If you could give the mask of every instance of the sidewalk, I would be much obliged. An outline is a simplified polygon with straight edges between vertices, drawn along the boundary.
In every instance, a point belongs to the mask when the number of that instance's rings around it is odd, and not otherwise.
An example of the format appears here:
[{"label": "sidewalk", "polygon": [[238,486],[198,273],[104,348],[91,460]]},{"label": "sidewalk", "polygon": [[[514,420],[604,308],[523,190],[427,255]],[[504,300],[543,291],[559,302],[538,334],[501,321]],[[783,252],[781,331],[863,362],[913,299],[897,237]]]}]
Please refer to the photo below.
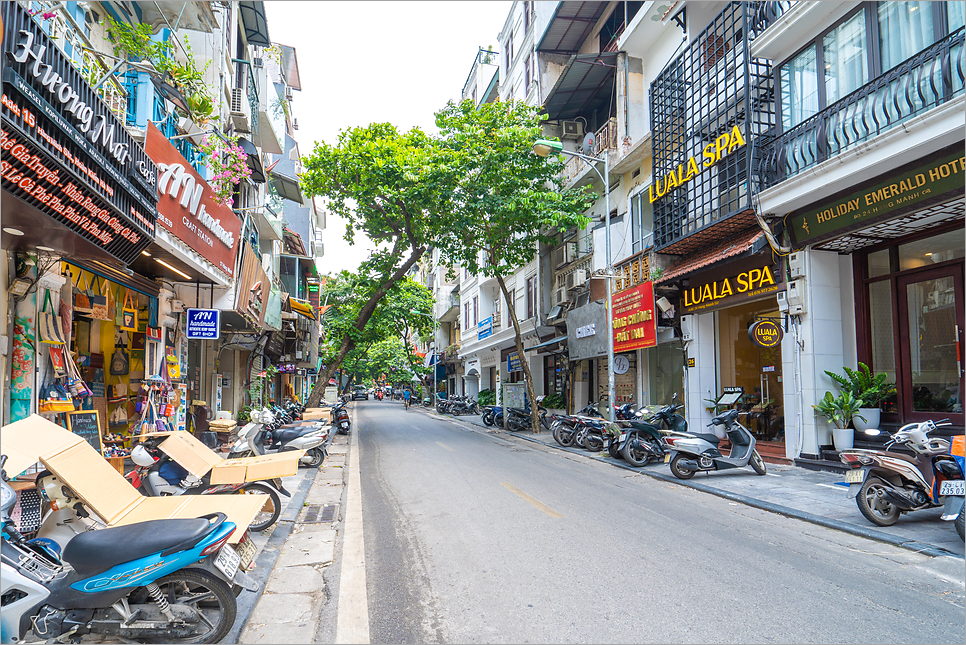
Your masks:
[{"label": "sidewalk", "polygon": [[841,474],[810,470],[791,465],[768,464],[768,474],[763,477],[755,475],[749,468],[710,473],[698,473],[690,480],[680,480],[674,477],[665,464],[653,464],[640,468],[632,467],[622,460],[612,458],[605,452],[593,453],[577,448],[565,448],[559,445],[547,430],[535,436],[532,432],[506,432],[502,428],[485,426],[479,416],[459,416],[440,415],[433,410],[421,408],[426,413],[462,426],[479,428],[486,432],[512,436],[552,448],[577,454],[643,475],[699,490],[741,503],[863,537],[888,543],[932,556],[952,556],[963,558],[966,550],[952,523],[939,520],[943,509],[932,509],[903,514],[895,525],[888,527],[877,527],[866,520],[859,511],[854,499],[847,498],[847,487]]}]

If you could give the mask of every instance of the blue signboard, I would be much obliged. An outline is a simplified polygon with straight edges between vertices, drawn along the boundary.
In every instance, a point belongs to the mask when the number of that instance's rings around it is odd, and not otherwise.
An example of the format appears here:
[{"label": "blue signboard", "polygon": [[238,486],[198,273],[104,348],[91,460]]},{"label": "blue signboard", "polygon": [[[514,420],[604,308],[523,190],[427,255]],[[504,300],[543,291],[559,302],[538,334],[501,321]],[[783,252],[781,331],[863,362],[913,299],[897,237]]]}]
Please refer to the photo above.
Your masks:
[{"label": "blue signboard", "polygon": [[509,372],[522,371],[522,367],[518,352],[514,352],[507,356],[507,371]]},{"label": "blue signboard", "polygon": [[194,339],[211,340],[219,339],[220,335],[220,310],[216,309],[208,309],[188,308],[187,313],[186,338],[190,340]]},{"label": "blue signboard", "polygon": [[491,316],[478,322],[478,339],[484,339],[492,335],[492,328],[493,320]]}]

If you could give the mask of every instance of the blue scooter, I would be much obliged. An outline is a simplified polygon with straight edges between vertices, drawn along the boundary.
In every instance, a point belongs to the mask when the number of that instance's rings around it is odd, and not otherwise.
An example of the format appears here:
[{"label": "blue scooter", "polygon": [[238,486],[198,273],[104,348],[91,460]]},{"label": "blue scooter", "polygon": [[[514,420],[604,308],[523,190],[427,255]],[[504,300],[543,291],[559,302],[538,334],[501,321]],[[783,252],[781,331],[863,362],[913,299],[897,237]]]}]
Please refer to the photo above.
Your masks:
[{"label": "blue scooter", "polygon": [[235,621],[237,606],[231,584],[253,591],[258,589],[257,583],[238,569],[240,558],[232,548],[223,548],[236,527],[221,512],[194,519],[155,520],[78,534],[68,542],[61,556],[56,547],[44,539],[26,540],[16,529],[9,513],[16,503],[16,495],[2,470],[7,458],[0,458],[0,562],[3,609],[0,621],[0,641],[6,643],[22,642],[32,631],[32,639],[51,642],[68,642],[87,634],[106,635],[130,642],[215,643],[225,638]]}]

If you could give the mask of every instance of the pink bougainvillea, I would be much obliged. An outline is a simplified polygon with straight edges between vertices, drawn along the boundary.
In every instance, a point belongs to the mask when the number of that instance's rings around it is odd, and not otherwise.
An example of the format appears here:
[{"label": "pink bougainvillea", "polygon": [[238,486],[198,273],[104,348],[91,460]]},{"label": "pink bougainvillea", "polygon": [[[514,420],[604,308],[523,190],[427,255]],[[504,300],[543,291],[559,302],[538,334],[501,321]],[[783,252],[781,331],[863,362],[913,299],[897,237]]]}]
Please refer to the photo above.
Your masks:
[{"label": "pink bougainvillea", "polygon": [[213,175],[208,180],[220,203],[230,208],[233,206],[233,195],[236,187],[242,180],[251,176],[252,172],[247,163],[247,155],[238,142],[238,137],[229,137],[228,143],[220,137],[204,137],[198,148],[207,155],[207,166]]}]

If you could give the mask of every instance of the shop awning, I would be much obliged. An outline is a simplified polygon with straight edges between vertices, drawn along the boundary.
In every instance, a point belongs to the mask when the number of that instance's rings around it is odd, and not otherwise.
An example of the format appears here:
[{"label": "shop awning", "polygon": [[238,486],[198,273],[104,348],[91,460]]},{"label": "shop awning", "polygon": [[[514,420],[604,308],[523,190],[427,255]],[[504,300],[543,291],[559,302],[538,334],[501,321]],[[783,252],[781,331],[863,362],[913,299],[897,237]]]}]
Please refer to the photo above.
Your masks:
[{"label": "shop awning", "polygon": [[282,55],[282,67],[283,75],[288,86],[295,90],[301,90],[300,79],[297,57],[295,48],[290,46],[279,44]]},{"label": "shop awning", "polygon": [[297,179],[283,175],[275,171],[271,171],[270,174],[271,183],[278,195],[283,198],[300,204],[304,204],[302,194]]},{"label": "shop awning", "polygon": [[82,260],[71,258],[64,258],[66,262],[100,277],[152,298],[158,298],[160,291],[160,284],[136,274],[130,274],[104,262],[93,260]]},{"label": "shop awning", "polygon": [[550,120],[568,120],[576,117],[593,113],[611,99],[616,67],[618,52],[604,52],[595,54],[573,55],[551,91],[543,106]]},{"label": "shop awning", "polygon": [[251,169],[252,173],[250,179],[256,183],[264,183],[266,179],[264,170],[257,147],[251,141],[241,136],[238,141],[240,146],[247,155],[247,166]]},{"label": "shop awning", "polygon": [[543,342],[532,347],[526,348],[526,351],[548,347],[558,343],[567,341],[567,337],[565,334],[564,336],[560,336],[547,341]]},{"label": "shop awning", "polygon": [[690,255],[686,259],[671,267],[659,278],[654,282],[663,283],[693,273],[698,270],[716,263],[742,254],[746,252],[755,253],[762,248],[767,242],[762,231],[756,227],[739,235],[725,240],[704,251]]},{"label": "shop awning", "polygon": [[558,3],[555,11],[536,47],[537,51],[546,53],[569,54],[577,52],[609,4],[605,2],[588,2],[570,1]]},{"label": "shop awning", "polygon": [[292,311],[305,317],[316,320],[316,317],[312,307],[309,303],[303,302],[295,299],[290,296],[289,299],[289,303]]},{"label": "shop awning", "polygon": [[270,47],[272,44],[270,40],[267,25],[267,20],[263,1],[243,1],[239,3],[239,10],[241,17],[242,24],[248,44],[264,47]]}]

